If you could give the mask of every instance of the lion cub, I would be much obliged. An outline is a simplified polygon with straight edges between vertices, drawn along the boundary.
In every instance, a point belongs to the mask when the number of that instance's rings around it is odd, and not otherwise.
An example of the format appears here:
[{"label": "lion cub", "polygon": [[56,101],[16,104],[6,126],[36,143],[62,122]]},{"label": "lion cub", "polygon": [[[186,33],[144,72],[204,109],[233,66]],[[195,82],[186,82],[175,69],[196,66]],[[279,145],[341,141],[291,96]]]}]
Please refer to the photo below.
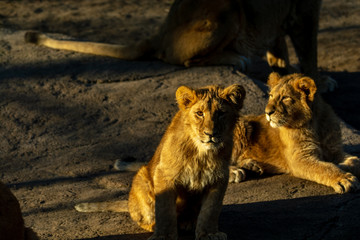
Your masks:
[{"label": "lion cub", "polygon": [[[178,88],[176,92],[176,98],[180,109],[174,117],[163,137],[151,161],[140,169],[134,177],[128,203],[128,209],[133,220],[137,222],[141,227],[155,233],[148,239],[177,239],[177,228],[189,230],[195,227],[196,239],[226,239],[226,234],[218,232],[218,218],[221,210],[222,202],[227,186],[229,174],[229,166],[233,143],[233,132],[237,117],[245,96],[244,87],[237,85],[232,85],[224,89],[217,86],[211,86],[195,90],[184,86]],[[114,203],[86,203],[80,204],[75,207],[78,211],[88,212],[93,211],[127,211],[126,202],[119,201]]]},{"label": "lion cub", "polygon": [[25,228],[24,223],[21,212],[19,203],[15,196],[11,192],[1,181],[0,183],[0,239],[13,240],[37,240],[38,238],[36,234],[29,228]]},{"label": "lion cub", "polygon": [[342,193],[359,189],[359,182],[353,174],[360,177],[360,160],[353,156],[345,156],[342,149],[341,134],[339,121],[331,107],[322,100],[312,79],[299,74],[288,75],[281,78],[278,74],[272,73],[267,81],[270,88],[269,100],[264,115],[256,116],[247,116],[239,119],[235,129],[234,138],[234,147],[232,155],[233,164],[237,165],[230,168],[230,182],[238,182],[244,179],[243,169],[255,171],[261,174],[263,172],[276,174],[281,173],[287,173],[297,177],[313,181],[331,187],[338,193]]}]

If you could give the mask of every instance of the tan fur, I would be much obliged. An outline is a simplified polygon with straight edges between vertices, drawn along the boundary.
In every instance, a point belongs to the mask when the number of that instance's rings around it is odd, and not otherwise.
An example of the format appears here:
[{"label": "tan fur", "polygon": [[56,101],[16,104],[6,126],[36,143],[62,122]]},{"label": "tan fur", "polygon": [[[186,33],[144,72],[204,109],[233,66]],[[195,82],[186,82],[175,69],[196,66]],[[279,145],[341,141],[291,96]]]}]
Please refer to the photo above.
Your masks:
[{"label": "tan fur", "polygon": [[201,65],[233,65],[238,66],[240,70],[245,71],[250,57],[255,55],[262,56],[266,53],[268,64],[276,70],[287,73],[294,71],[289,64],[289,58],[284,35],[290,36],[300,62],[301,71],[310,76],[322,80],[327,79],[318,78],[317,65],[317,34],[321,0],[196,0],[176,0],[173,4],[165,21],[157,33],[150,38],[127,46],[122,45],[87,42],[55,40],[43,34],[32,32],[28,32],[25,37],[26,41],[54,48],[107,56],[128,60],[133,60],[143,58],[154,57],[168,63],[188,66]]},{"label": "tan fur", "polygon": [[353,156],[345,156],[342,149],[341,133],[338,119],[329,105],[325,103],[317,92],[315,84],[311,78],[298,74],[289,75],[282,78],[277,73],[272,73],[269,77],[268,84],[270,88],[269,100],[265,110],[266,114],[258,116],[247,116],[238,120],[234,136],[234,148],[232,158],[235,165],[230,168],[231,181],[239,181],[245,177],[236,175],[243,174],[243,168],[261,173],[287,173],[297,177],[313,181],[331,187],[338,193],[342,193],[359,189],[359,183],[354,174],[360,177],[360,160]]},{"label": "tan fur", "polygon": [[21,212],[19,203],[16,198],[11,192],[4,184],[0,182],[0,239],[13,240],[37,240],[38,238],[34,232],[30,229],[24,227],[24,223]]},{"label": "tan fur", "polygon": [[[244,89],[237,84],[224,88],[213,86],[195,90],[184,86],[177,89],[176,98],[180,109],[174,117],[163,137],[151,161],[145,166],[141,167],[134,178],[129,196],[128,208],[131,216],[141,227],[154,233],[150,239],[177,239],[177,228],[186,230],[195,229],[196,239],[226,239],[226,234],[218,232],[218,219],[228,180],[228,169],[231,156],[234,126],[245,95]],[[96,211],[96,207],[101,211],[105,209],[116,211],[117,206],[113,207],[109,203],[97,204],[76,205],[78,211]],[[124,201],[114,203],[119,205],[119,211],[124,211]]]}]

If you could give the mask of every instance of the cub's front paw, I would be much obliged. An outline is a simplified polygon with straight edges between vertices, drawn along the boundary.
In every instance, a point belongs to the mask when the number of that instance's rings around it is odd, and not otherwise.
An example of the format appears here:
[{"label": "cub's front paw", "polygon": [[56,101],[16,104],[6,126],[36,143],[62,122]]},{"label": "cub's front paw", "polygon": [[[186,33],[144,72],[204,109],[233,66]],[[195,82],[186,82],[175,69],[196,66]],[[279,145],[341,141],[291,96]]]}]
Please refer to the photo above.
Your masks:
[{"label": "cub's front paw", "polygon": [[342,193],[346,193],[352,191],[358,191],[360,188],[360,184],[358,180],[353,174],[349,173],[345,173],[343,178],[340,179],[333,187],[335,191],[336,192],[342,194]]},{"label": "cub's front paw", "polygon": [[241,168],[251,171],[252,171],[260,175],[262,175],[264,171],[261,165],[256,160],[250,159],[244,159],[241,164]]},{"label": "cub's front paw", "polygon": [[246,177],[245,170],[241,168],[234,166],[230,166],[229,169],[229,182],[232,183],[238,183],[245,180]]},{"label": "cub's front paw", "polygon": [[227,240],[227,235],[225,233],[221,232],[216,232],[218,233],[210,233],[205,235],[199,236],[201,237],[196,237],[196,240]]}]

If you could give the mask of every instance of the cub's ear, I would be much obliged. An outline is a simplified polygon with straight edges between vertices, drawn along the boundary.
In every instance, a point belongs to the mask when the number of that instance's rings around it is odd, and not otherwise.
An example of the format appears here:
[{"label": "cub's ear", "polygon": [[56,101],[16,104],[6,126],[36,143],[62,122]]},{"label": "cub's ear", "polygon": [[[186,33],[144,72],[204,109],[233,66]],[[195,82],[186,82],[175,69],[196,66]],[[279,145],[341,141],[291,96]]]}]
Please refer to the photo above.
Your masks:
[{"label": "cub's ear", "polygon": [[313,79],[312,79],[308,77],[301,77],[303,78],[296,79],[294,85],[296,90],[301,92],[304,93],[309,101],[313,101],[315,93],[316,93],[317,89],[316,85]]},{"label": "cub's ear", "polygon": [[192,89],[186,86],[182,86],[178,88],[176,92],[176,99],[178,103],[180,109],[185,109],[192,106],[192,105],[196,100],[197,99],[196,95],[195,90]]},{"label": "cub's ear", "polygon": [[280,75],[276,72],[272,72],[269,76],[268,78],[267,85],[271,88],[273,88],[280,80],[281,79]]},{"label": "cub's ear", "polygon": [[237,107],[235,108],[241,109],[243,105],[243,102],[245,98],[246,93],[244,88],[243,87],[243,86],[236,84],[234,84],[224,89],[221,97],[227,100],[232,103]]}]

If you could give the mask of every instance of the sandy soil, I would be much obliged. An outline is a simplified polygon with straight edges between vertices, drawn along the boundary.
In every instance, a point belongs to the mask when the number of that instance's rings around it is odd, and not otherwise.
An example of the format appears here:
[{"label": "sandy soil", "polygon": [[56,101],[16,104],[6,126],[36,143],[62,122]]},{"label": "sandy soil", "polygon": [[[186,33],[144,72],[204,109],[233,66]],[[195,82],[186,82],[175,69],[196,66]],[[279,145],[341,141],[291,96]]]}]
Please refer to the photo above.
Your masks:
[{"label": "sandy soil", "polygon": [[[266,102],[266,88],[263,82],[270,70],[261,60],[247,75],[237,73],[230,67],[203,67],[187,69],[154,61],[131,62],[54,50],[23,43],[23,36],[26,30],[38,30],[51,33],[58,37],[73,37],[87,40],[120,43],[127,43],[149,36],[164,19],[172,2],[167,0],[111,0],[73,1],[1,1],[0,9],[0,180],[8,185],[20,202],[26,225],[33,228],[42,239],[145,239],[150,235],[137,227],[127,213],[78,213],[72,208],[77,202],[127,199],[133,173],[116,172],[112,166],[116,159],[132,157],[139,161],[147,161],[152,155],[167,125],[177,109],[174,97],[175,89],[181,85],[200,86],[216,83],[227,84],[238,83],[244,85],[248,93],[243,113],[262,113]],[[242,183],[229,185],[220,219],[220,228],[232,239],[357,239],[360,219],[360,194],[335,195],[332,189],[307,181],[283,175],[251,179]],[[342,126],[345,149],[353,154],[360,155],[360,57],[360,2],[355,0],[340,1],[325,0],[322,7],[319,35],[319,67],[324,73],[338,80],[339,88],[324,96],[343,120]],[[291,50],[291,60],[296,64],[296,57]],[[190,235],[180,239],[193,239]]]}]

